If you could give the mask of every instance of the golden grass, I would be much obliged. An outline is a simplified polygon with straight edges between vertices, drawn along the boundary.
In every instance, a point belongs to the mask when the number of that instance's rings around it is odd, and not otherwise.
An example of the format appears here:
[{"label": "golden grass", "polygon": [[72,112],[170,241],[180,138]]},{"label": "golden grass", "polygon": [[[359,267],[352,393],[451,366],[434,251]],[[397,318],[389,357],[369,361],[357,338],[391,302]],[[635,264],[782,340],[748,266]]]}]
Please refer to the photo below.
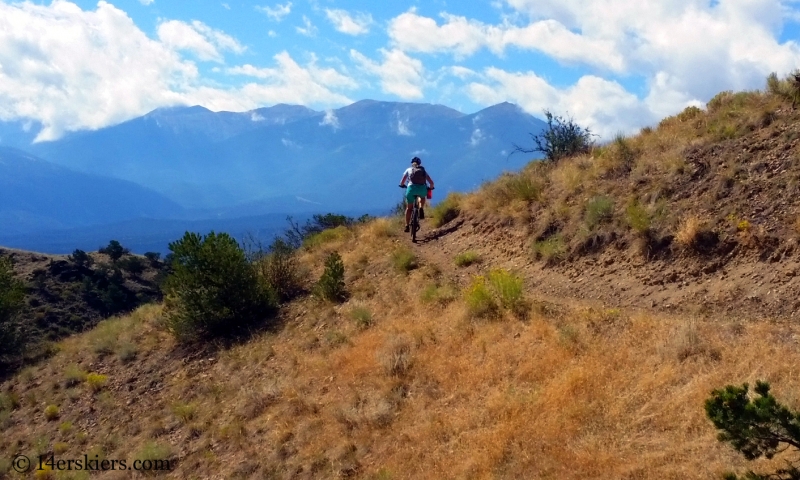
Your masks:
[{"label": "golden grass", "polygon": [[[129,368],[142,368],[137,375],[158,380],[160,388],[128,405],[124,393],[110,394],[108,407],[94,401],[101,423],[91,429],[80,409],[87,397],[73,404],[56,397],[62,420],[89,434],[85,444],[72,450],[89,451],[110,434],[112,419],[127,418],[118,444],[107,446],[106,456],[152,457],[185,450],[177,475],[232,477],[237,467],[252,459],[253,476],[271,471],[281,477],[301,467],[322,477],[350,474],[361,478],[483,478],[711,478],[732,467],[741,469],[747,463],[715,438],[716,432],[704,416],[703,401],[715,387],[759,379],[772,381],[775,394],[784,401],[800,390],[792,369],[800,357],[791,340],[800,327],[770,323],[729,324],[717,321],[630,314],[623,311],[565,308],[560,315],[533,308],[526,321],[476,323],[465,320],[466,303],[459,299],[441,306],[434,315],[419,300],[416,285],[427,273],[416,270],[399,286],[386,263],[377,297],[321,310],[309,300],[298,309],[312,309],[275,334],[264,333],[249,342],[182,364],[178,356],[170,360],[171,338],[146,320],[136,346],[143,352],[134,363],[107,363],[110,393]],[[13,426],[3,431],[2,455],[18,440],[33,447],[37,437],[56,442],[57,428],[30,415],[24,404],[11,413]],[[68,347],[30,373],[35,380],[21,391],[44,397],[49,374],[63,379],[63,365],[77,364],[94,353]],[[352,311],[363,307],[382,320],[363,330],[353,320]],[[324,341],[328,332],[342,332],[350,341],[337,346]],[[78,345],[91,341],[86,335],[67,340]]]}]

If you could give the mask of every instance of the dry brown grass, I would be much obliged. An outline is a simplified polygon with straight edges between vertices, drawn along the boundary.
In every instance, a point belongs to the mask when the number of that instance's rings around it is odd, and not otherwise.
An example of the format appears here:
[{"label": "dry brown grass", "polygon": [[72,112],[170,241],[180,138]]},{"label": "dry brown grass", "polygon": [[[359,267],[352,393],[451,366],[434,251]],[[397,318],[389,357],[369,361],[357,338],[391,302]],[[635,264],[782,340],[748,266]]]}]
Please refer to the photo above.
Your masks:
[{"label": "dry brown grass", "polygon": [[[276,334],[265,333],[244,344],[187,358],[158,327],[159,307],[150,307],[120,321],[138,324],[138,334],[130,336],[140,353],[128,364],[113,356],[99,357],[85,346],[96,340],[90,334],[68,340],[52,360],[7,383],[23,398],[30,396],[60,405],[60,421],[75,425],[65,430],[33,412],[42,402],[22,403],[13,411],[0,443],[2,455],[65,443],[69,446],[63,455],[79,455],[102,446],[108,458],[131,458],[157,443],[163,452],[180,452],[180,466],[172,476],[289,478],[301,469],[306,478],[331,478],[344,475],[360,478],[711,478],[732,467],[742,468],[746,462],[715,438],[716,433],[704,414],[703,401],[714,387],[758,379],[772,380],[776,395],[783,400],[800,389],[792,369],[800,357],[791,340],[800,327],[769,323],[727,324],[717,321],[634,314],[618,310],[561,307],[557,314],[551,308],[531,308],[526,321],[476,322],[468,319],[464,299],[439,304],[434,312],[419,300],[420,286],[445,274],[426,267],[400,277],[384,256],[393,239],[380,234],[373,246],[339,245],[347,262],[368,254],[366,274],[347,287],[357,291],[360,284],[378,284],[372,294],[333,308],[304,298],[288,306],[286,326]],[[63,390],[50,391],[50,380],[62,381],[66,366],[88,366],[109,376],[105,401],[79,389],[79,396],[71,400]],[[380,320],[363,329],[352,320],[353,309],[367,309]],[[346,336],[347,343],[327,341],[332,334]],[[83,414],[90,405],[97,412],[90,418]]]},{"label": "dry brown grass", "polygon": [[701,219],[696,216],[689,216],[682,221],[678,230],[675,236],[675,241],[680,245],[688,248],[693,246],[697,241],[701,232],[703,231],[704,223]]}]

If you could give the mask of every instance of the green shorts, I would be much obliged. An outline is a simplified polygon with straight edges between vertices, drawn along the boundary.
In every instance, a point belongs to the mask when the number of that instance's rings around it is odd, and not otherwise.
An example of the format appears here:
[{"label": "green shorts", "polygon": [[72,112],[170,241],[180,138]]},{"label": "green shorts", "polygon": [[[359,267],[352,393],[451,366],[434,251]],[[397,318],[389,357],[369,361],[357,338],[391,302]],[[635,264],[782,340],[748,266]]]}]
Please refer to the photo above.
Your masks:
[{"label": "green shorts", "polygon": [[415,195],[417,195],[424,199],[427,195],[427,185],[420,185],[408,184],[405,196],[408,204],[413,204]]}]

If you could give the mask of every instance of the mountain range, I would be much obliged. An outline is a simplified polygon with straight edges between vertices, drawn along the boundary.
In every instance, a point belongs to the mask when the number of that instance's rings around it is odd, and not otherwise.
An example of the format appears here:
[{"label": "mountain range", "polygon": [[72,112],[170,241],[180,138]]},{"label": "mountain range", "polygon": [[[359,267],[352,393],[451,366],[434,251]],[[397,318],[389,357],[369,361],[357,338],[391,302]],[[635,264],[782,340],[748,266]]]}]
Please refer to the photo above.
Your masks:
[{"label": "mountain range", "polygon": [[402,198],[397,185],[412,156],[420,156],[436,184],[435,198],[442,198],[447,192],[469,190],[507,170],[516,170],[532,159],[529,155],[509,155],[515,144],[530,145],[530,135],[539,133],[547,125],[512,104],[502,103],[469,115],[442,105],[363,100],[335,110],[317,111],[303,106],[282,104],[245,112],[213,112],[201,106],[161,108],[123,123],[97,130],[70,133],[55,141],[33,143],[39,124],[28,122],[0,122],[0,145],[2,185],[9,189],[0,206],[0,242],[4,233],[29,233],[145,219],[197,220],[330,211],[386,212]]}]

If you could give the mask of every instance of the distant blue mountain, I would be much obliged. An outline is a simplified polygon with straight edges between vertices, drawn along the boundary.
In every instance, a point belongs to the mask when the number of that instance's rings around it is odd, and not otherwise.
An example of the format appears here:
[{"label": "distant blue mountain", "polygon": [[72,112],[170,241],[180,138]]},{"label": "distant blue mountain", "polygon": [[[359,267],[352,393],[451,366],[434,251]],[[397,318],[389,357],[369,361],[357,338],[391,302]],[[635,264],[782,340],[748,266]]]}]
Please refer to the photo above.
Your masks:
[{"label": "distant blue mountain", "polygon": [[159,193],[128,181],[77,172],[40,159],[19,150],[7,147],[0,147],[0,233],[5,235],[30,233],[45,230],[100,224],[136,218],[172,218],[184,216],[186,212],[184,208]]},{"label": "distant blue mountain", "polygon": [[281,105],[240,113],[212,112],[202,107],[178,107],[162,109],[112,127],[70,134],[57,141],[37,143],[26,148],[43,158],[80,171],[128,180],[158,191],[186,208],[222,210],[233,216],[240,205],[247,204],[247,214],[281,213],[311,208],[318,212],[386,208],[401,199],[396,185],[412,156],[419,156],[436,182],[438,198],[450,191],[470,189],[506,170],[517,170],[531,159],[523,155],[509,156],[514,144],[530,145],[530,134],[540,133],[545,124],[508,102],[468,115],[441,105],[387,102],[364,100],[336,110],[318,112],[301,106]]}]

